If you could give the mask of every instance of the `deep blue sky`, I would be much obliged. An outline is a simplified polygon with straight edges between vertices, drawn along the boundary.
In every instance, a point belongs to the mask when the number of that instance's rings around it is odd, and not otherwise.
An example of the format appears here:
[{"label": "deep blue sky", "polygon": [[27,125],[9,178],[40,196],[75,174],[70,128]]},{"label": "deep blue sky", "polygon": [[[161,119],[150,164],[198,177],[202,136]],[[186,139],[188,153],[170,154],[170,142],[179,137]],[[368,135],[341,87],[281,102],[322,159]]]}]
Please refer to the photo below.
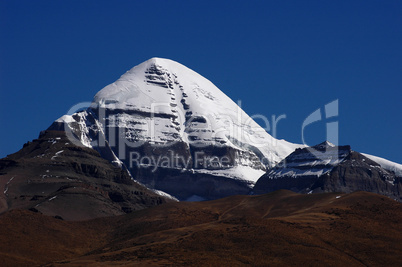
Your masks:
[{"label": "deep blue sky", "polygon": [[[293,142],[301,143],[301,124],[310,113],[339,98],[339,108],[340,144],[350,144],[354,150],[369,153],[402,163],[402,48],[402,1],[107,1],[0,1],[0,158],[19,150],[26,141],[34,139],[56,119],[64,114],[75,104],[85,101],[91,101],[96,92],[117,79],[128,69],[152,57],[162,57],[175,60],[191,68],[210,80],[235,101],[241,100],[243,109],[250,115],[261,114],[268,116],[286,114],[287,118],[278,123],[278,137]],[[306,141],[310,146],[325,140],[325,121],[306,128]]]}]

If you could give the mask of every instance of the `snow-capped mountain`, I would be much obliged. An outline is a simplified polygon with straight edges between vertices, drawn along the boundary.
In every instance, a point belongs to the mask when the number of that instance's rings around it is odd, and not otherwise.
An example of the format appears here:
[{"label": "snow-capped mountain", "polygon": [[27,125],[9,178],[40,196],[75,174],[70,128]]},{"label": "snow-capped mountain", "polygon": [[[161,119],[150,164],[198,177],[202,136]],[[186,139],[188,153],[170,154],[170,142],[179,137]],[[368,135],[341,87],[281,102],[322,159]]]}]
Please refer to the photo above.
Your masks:
[{"label": "snow-capped mountain", "polygon": [[[167,59],[153,58],[126,72],[120,79],[104,88],[96,94],[90,107],[86,110],[70,115],[66,115],[57,120],[49,129],[64,129],[71,132],[83,145],[95,148],[106,158],[117,163],[122,162],[127,166],[134,178],[150,187],[176,194],[177,189],[171,188],[172,181],[166,182],[166,176],[173,175],[178,183],[193,185],[195,180],[182,177],[196,176],[211,177],[205,182],[220,192],[226,190],[216,184],[216,180],[236,180],[236,187],[241,186],[235,193],[244,193],[245,187],[250,188],[266,170],[266,166],[273,166],[297,148],[302,146],[273,138],[228,97],[211,82],[197,73],[178,63]],[[206,197],[204,190],[194,190],[205,197],[213,199],[216,192]],[[184,193],[180,198],[191,197],[191,193]],[[175,174],[165,172],[171,169]]]},{"label": "snow-capped mountain", "polygon": [[[313,154],[306,158],[306,154],[299,151],[306,146],[275,139],[261,127],[236,104],[211,82],[192,70],[172,60],[157,58],[153,58],[129,70],[115,82],[107,86],[96,94],[91,104],[85,110],[61,117],[52,124],[49,130],[63,130],[73,143],[95,149],[106,159],[128,171],[134,179],[153,189],[162,191],[182,200],[212,199],[235,194],[247,194],[261,176],[266,177],[321,177],[330,172],[350,155],[350,147],[335,147],[328,142],[313,148],[319,151],[321,146],[328,150],[323,161],[317,161]],[[382,166],[382,170],[402,176],[402,165],[373,156],[363,155]],[[281,161],[294,151],[291,158],[287,158],[287,167],[283,168]],[[281,189],[280,183],[277,179],[274,188]]]},{"label": "snow-capped mountain", "polygon": [[[396,165],[391,162],[387,164],[382,164],[386,167],[393,166],[396,171],[392,170],[387,170],[378,163],[369,158],[374,156],[362,154],[352,150],[350,146],[335,146],[327,141],[316,146],[297,149],[258,180],[253,190],[257,194],[261,194],[271,192],[280,189],[287,189],[301,193],[342,192],[367,191],[388,196],[399,201],[402,201],[402,178]],[[383,160],[377,157],[377,161],[381,162]]]}]

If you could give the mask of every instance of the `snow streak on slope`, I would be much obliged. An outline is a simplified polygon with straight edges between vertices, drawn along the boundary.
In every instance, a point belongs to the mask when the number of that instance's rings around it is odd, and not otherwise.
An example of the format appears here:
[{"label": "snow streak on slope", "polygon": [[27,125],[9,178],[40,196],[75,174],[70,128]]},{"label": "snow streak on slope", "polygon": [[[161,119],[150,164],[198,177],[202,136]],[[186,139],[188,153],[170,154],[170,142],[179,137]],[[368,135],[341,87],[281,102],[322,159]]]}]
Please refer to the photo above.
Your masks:
[{"label": "snow streak on slope", "polygon": [[383,169],[394,172],[397,176],[402,177],[402,164],[400,164],[390,161],[386,159],[371,155],[363,153],[360,154],[362,154],[368,158],[378,163]]}]

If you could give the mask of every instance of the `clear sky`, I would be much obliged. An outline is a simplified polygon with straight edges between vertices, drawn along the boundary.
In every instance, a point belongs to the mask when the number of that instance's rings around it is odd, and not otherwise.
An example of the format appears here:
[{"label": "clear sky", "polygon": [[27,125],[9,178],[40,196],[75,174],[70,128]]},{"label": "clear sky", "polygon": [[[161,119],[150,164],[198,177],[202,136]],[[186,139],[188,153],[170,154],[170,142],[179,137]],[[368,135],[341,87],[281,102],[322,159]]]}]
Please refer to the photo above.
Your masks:
[{"label": "clear sky", "polygon": [[[100,89],[118,79],[125,71],[152,57],[168,58],[182,63],[210,80],[235,101],[241,100],[243,109],[250,115],[261,114],[268,116],[285,114],[286,118],[277,123],[277,137],[301,144],[301,127],[305,118],[317,109],[334,100],[339,99],[339,116],[331,119],[339,122],[339,144],[351,144],[353,150],[380,156],[402,164],[402,1],[183,1],[12,1],[0,0],[0,158],[19,150],[25,142],[37,138],[38,134],[77,103],[91,100]],[[325,120],[305,128],[305,141],[311,146],[325,139]]]}]

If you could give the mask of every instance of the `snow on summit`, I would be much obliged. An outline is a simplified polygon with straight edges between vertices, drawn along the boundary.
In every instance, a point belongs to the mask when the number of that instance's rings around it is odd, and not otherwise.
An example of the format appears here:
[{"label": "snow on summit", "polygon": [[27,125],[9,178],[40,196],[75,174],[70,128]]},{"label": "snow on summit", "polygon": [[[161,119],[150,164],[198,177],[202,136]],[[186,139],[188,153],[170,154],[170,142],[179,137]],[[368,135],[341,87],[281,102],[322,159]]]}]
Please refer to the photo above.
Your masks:
[{"label": "snow on summit", "polygon": [[[282,140],[277,140],[272,137],[256,123],[228,97],[211,82],[197,73],[181,64],[171,60],[158,58],[153,58],[128,71],[115,82],[107,86],[97,93],[93,99],[94,104],[110,109],[131,110],[142,112],[164,114],[174,119],[169,123],[154,117],[154,121],[145,121],[145,127],[136,126],[135,129],[149,129],[149,123],[155,124],[155,132],[152,137],[144,136],[148,141],[157,142],[173,141],[177,139],[189,140],[193,142],[227,144],[231,146],[240,147],[250,145],[260,150],[263,155],[273,163],[277,162],[293,151],[298,146]],[[120,116],[118,124],[128,126],[130,120],[129,116]]]},{"label": "snow on summit", "polygon": [[[86,111],[69,116],[64,116],[55,122],[65,122],[84,145],[95,147],[100,135],[107,141],[113,151],[112,159],[130,156],[121,152],[122,143],[137,146],[148,144],[153,146],[177,143],[184,144],[179,150],[190,150],[184,154],[194,157],[194,153],[204,147],[209,147],[207,152],[212,157],[217,150],[212,151],[211,147],[219,148],[221,152],[218,156],[224,154],[230,157],[230,162],[221,168],[219,172],[215,168],[213,173],[219,173],[223,176],[244,180],[254,183],[265,170],[265,164],[274,165],[301,145],[293,144],[283,140],[277,140],[270,135],[252,119],[233,101],[210,81],[194,71],[179,63],[168,59],[152,58],[134,67],[121,76],[118,80],[102,89],[95,95],[90,108]],[[204,173],[209,171],[208,167],[201,164],[194,169],[194,161],[192,165],[183,167]],[[242,171],[237,173],[230,169],[238,166],[243,166]],[[110,133],[112,129],[118,129],[118,133]]]}]

